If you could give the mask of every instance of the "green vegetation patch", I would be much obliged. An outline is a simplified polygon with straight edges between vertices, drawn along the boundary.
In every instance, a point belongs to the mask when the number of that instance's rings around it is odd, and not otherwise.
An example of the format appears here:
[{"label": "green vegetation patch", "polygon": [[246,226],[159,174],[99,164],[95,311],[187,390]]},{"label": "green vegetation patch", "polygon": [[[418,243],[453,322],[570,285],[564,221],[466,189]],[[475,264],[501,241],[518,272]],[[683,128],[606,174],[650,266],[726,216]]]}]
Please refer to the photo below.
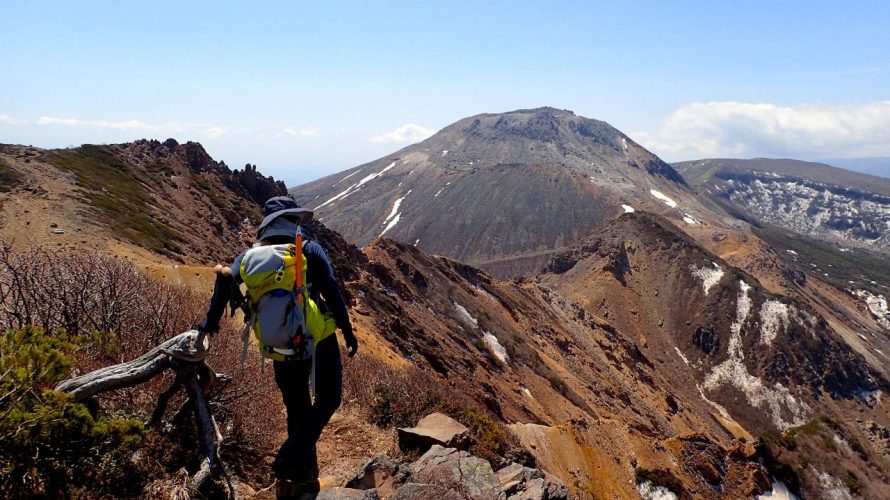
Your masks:
[{"label": "green vegetation patch", "polygon": [[756,229],[756,234],[778,250],[784,258],[790,260],[791,256],[788,250],[796,252],[797,263],[806,273],[816,275],[821,279],[843,289],[852,287],[865,289],[873,293],[887,294],[885,290],[870,282],[874,281],[880,285],[890,286],[890,260],[886,257],[861,249],[851,249],[843,252],[836,246],[773,226]]},{"label": "green vegetation patch", "polygon": [[107,147],[92,145],[85,145],[76,149],[56,151],[47,155],[47,161],[75,174],[78,185],[84,188],[86,196],[93,206],[100,210],[104,220],[116,234],[132,242],[158,253],[173,256],[180,250],[177,243],[184,243],[184,239],[168,226],[157,221],[152,217],[150,209],[151,199],[144,189],[138,171],[118,158]]},{"label": "green vegetation patch", "polygon": [[52,390],[56,384],[70,375],[73,362],[71,357],[81,339],[69,337],[63,330],[49,335],[39,328],[28,327],[4,332],[0,341],[0,417],[0,497],[37,495],[41,497],[62,498],[75,486],[101,482],[100,476],[115,472],[108,469],[144,438],[144,429],[137,420],[100,419],[93,416],[84,405],[71,401],[69,395]]}]

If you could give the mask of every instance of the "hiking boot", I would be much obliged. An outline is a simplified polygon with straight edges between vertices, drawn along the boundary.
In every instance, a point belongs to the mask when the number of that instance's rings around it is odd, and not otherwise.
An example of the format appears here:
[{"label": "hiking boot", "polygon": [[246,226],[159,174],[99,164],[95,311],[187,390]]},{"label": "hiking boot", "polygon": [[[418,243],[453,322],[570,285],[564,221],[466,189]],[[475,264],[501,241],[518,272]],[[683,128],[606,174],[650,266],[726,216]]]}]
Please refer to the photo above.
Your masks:
[{"label": "hiking boot", "polygon": [[301,453],[300,456],[290,456],[284,459],[284,454],[279,453],[273,464],[273,469],[277,478],[289,480],[298,483],[317,480],[319,476],[319,469],[316,449],[314,446],[307,452]]},{"label": "hiking boot", "polygon": [[315,499],[320,490],[320,485],[318,480],[300,482],[296,482],[286,479],[278,479],[276,482],[276,499],[283,500],[283,499],[292,500],[311,500]]}]

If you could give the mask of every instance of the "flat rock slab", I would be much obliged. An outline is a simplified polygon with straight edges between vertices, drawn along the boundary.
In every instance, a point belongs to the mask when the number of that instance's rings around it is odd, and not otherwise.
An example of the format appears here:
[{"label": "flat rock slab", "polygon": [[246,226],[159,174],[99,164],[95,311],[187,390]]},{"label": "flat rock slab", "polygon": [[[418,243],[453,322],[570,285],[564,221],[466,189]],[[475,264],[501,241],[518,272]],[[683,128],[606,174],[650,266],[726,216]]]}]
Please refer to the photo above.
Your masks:
[{"label": "flat rock slab", "polygon": [[317,495],[316,500],[379,500],[379,497],[375,489],[367,490],[363,490],[340,487],[336,487],[324,490],[323,490]]},{"label": "flat rock slab", "polygon": [[426,500],[430,499],[441,500],[463,500],[463,498],[458,492],[451,490],[439,485],[432,484],[410,483],[403,486],[397,490],[390,500]]},{"label": "flat rock slab", "polygon": [[426,450],[434,445],[438,445],[463,449],[469,445],[469,429],[454,419],[441,413],[432,413],[419,421],[414,428],[398,428],[398,437],[399,447],[403,450]]},{"label": "flat rock slab", "polygon": [[411,465],[414,480],[424,483],[439,485],[447,489],[460,493],[462,497],[477,500],[506,500],[507,495],[501,490],[499,482],[488,461],[471,455],[469,453],[452,448],[445,448],[439,445],[434,445],[428,452]]}]

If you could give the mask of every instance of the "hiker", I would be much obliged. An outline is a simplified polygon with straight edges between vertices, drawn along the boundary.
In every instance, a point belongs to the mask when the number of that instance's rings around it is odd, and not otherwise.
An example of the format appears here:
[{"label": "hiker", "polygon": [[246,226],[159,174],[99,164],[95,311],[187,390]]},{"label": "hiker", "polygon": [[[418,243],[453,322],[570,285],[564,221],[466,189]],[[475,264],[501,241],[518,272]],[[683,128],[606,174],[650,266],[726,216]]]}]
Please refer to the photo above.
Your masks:
[{"label": "hiker", "polygon": [[[220,319],[228,303],[234,309],[241,306],[240,282],[247,285],[245,344],[242,359],[246,354],[248,329],[253,329],[264,357],[273,360],[274,375],[287,411],[287,439],[278,451],[273,467],[277,479],[276,490],[278,498],[298,497],[305,493],[317,493],[319,488],[316,443],[324,427],[341,403],[342,387],[342,368],[339,345],[334,331],[339,328],[343,335],[349,358],[355,355],[358,345],[352,329],[343,297],[324,249],[310,238],[302,224],[312,219],[312,211],[300,207],[290,196],[277,196],[266,201],[264,208],[264,218],[257,231],[257,244],[237,257],[230,269],[217,265],[217,279],[207,316],[198,329],[212,334],[218,330]],[[310,393],[310,384],[314,389],[314,403]],[[294,272],[299,265],[305,273]]]}]

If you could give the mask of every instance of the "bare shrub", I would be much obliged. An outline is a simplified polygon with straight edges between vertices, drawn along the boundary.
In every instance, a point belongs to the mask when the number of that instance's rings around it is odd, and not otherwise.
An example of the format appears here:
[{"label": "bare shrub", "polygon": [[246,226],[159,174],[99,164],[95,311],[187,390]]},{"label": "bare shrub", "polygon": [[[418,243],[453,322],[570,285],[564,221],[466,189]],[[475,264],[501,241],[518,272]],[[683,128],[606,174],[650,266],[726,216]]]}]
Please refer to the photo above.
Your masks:
[{"label": "bare shrub", "polygon": [[[199,293],[181,286],[155,281],[126,261],[102,254],[88,252],[62,253],[40,246],[17,251],[9,242],[0,241],[0,329],[9,330],[36,324],[47,332],[66,331],[65,336],[80,339],[73,354],[77,373],[82,373],[137,357],[174,335],[193,327],[204,312],[210,292]],[[281,430],[286,429],[280,397],[275,389],[271,368],[261,372],[260,358],[253,347],[245,367],[240,364],[241,344],[239,322],[227,317],[222,322],[220,332],[211,339],[208,361],[222,377],[211,390],[209,400],[226,439],[221,453],[233,472],[244,478],[266,467],[256,467],[262,456],[272,453],[281,440]],[[195,432],[184,394],[180,392],[169,404],[167,425],[150,432],[130,470],[139,476],[131,479],[138,481],[167,481],[183,467],[193,467]],[[157,403],[158,397],[173,381],[173,373],[168,373],[137,386],[104,394],[101,398],[101,412],[106,415],[147,420]]]},{"label": "bare shrub", "polygon": [[474,442],[470,451],[476,455],[496,463],[507,453],[520,447],[519,443],[505,427],[477,402],[448,386],[445,381],[414,366],[393,367],[372,356],[360,356],[348,361],[344,371],[344,404],[355,410],[369,422],[379,427],[388,428],[414,426],[422,418],[432,412],[444,413],[459,421],[470,429]]},{"label": "bare shrub", "polygon": [[[0,326],[6,329],[17,329],[30,325],[42,327],[46,332],[64,328],[69,335],[79,336],[86,333],[103,332],[116,334],[128,348],[140,352],[193,325],[201,312],[202,302],[196,294],[182,287],[155,281],[126,261],[96,252],[63,253],[35,245],[22,251],[15,251],[9,242],[0,241]],[[119,356],[127,353],[120,351],[113,353]]]}]

